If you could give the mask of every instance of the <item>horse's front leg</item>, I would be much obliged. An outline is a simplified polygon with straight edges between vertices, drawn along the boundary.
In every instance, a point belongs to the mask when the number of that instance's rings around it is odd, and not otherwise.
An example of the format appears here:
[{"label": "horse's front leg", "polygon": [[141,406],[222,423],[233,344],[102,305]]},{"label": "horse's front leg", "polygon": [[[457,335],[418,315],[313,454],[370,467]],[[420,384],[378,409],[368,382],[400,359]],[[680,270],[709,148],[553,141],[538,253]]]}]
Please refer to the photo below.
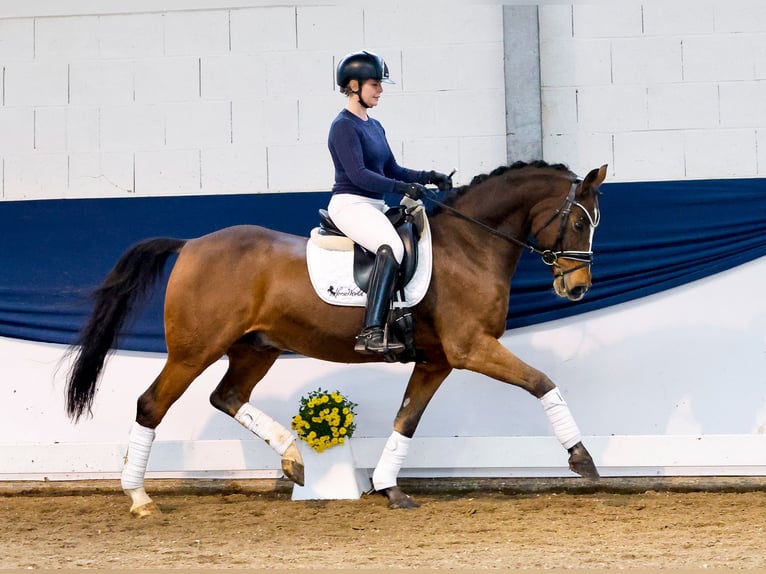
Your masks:
[{"label": "horse's front leg", "polygon": [[574,472],[588,479],[598,479],[599,474],[590,454],[582,443],[580,431],[568,406],[554,383],[543,373],[528,365],[508,350],[497,339],[487,336],[472,345],[466,345],[464,341],[455,346],[456,352],[448,356],[453,367],[470,370],[525,389],[540,400],[541,405],[550,422],[556,437],[569,454],[569,468]]},{"label": "horse's front leg", "polygon": [[417,364],[410,378],[394,423],[394,429],[387,442],[373,474],[373,488],[388,498],[388,507],[407,509],[416,508],[420,505],[401,490],[397,484],[397,476],[407,456],[411,440],[424,411],[435,392],[451,371],[450,366],[430,364]]}]

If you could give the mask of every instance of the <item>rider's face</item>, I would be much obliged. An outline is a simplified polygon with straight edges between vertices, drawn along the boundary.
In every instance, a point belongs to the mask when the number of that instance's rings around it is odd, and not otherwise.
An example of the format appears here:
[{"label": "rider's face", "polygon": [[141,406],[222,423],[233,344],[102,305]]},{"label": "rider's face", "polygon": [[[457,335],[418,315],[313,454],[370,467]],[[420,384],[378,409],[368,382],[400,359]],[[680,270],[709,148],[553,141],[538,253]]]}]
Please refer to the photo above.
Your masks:
[{"label": "rider's face", "polygon": [[361,96],[362,100],[370,107],[376,106],[383,91],[382,83],[378,80],[368,79],[362,84]]}]

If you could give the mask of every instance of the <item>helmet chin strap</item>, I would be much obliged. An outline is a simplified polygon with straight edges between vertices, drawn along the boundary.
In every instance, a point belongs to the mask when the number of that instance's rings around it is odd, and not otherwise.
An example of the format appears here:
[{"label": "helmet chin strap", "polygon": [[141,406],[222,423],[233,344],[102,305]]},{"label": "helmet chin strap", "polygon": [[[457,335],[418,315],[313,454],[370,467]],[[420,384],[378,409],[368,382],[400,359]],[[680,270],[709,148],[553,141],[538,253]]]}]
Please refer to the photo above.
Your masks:
[{"label": "helmet chin strap", "polygon": [[368,109],[371,107],[363,100],[361,93],[361,87],[356,91],[352,91],[353,94],[357,95],[360,104],[363,108]]}]

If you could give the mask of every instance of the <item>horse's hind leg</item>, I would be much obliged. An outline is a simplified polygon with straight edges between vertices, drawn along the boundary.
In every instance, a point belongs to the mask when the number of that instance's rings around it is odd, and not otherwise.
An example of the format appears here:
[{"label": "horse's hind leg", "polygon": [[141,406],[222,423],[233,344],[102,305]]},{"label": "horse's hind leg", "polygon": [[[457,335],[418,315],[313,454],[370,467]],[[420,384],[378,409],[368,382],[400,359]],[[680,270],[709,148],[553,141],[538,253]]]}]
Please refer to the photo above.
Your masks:
[{"label": "horse's hind leg", "polygon": [[225,375],[210,397],[211,405],[232,417],[272,447],[281,457],[282,470],[289,479],[302,486],[304,482],[304,467],[301,455],[295,443],[295,437],[289,430],[249,402],[250,396],[254,387],[265,375],[282,352],[278,349],[257,346],[251,342],[239,342],[231,347],[228,352],[229,360],[229,367]]},{"label": "horse's hind leg", "polygon": [[204,364],[192,365],[169,358],[159,375],[152,384],[138,399],[136,419],[130,430],[128,448],[121,477],[121,485],[126,494],[131,498],[131,514],[142,517],[157,513],[159,509],[144,490],[144,478],[149,457],[155,434],[155,429],[164,417],[171,405],[179,398],[192,382],[208,365]]}]

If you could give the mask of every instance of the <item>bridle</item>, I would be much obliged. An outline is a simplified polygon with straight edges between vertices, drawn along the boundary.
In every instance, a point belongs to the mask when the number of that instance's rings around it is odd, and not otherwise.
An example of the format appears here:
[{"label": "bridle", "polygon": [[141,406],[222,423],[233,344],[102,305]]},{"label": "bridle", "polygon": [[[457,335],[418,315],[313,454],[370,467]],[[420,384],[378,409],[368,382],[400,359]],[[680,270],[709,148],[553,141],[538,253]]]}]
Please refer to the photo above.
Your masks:
[{"label": "bridle", "polygon": [[423,198],[463,219],[470,222],[490,233],[540,256],[544,264],[553,267],[558,267],[558,259],[568,259],[581,262],[581,264],[566,270],[559,270],[555,275],[560,277],[591,265],[593,260],[593,250],[585,251],[562,250],[561,248],[569,216],[573,207],[578,207],[585,213],[590,225],[592,233],[600,222],[600,213],[597,209],[593,217],[585,206],[575,200],[577,189],[582,180],[578,178],[572,181],[569,191],[561,207],[557,209],[540,229],[532,234],[534,238],[544,229],[554,222],[557,216],[560,216],[559,232],[556,241],[551,249],[544,249],[530,242],[524,241],[495,229],[483,222],[462,213],[454,208],[427,195]]}]

